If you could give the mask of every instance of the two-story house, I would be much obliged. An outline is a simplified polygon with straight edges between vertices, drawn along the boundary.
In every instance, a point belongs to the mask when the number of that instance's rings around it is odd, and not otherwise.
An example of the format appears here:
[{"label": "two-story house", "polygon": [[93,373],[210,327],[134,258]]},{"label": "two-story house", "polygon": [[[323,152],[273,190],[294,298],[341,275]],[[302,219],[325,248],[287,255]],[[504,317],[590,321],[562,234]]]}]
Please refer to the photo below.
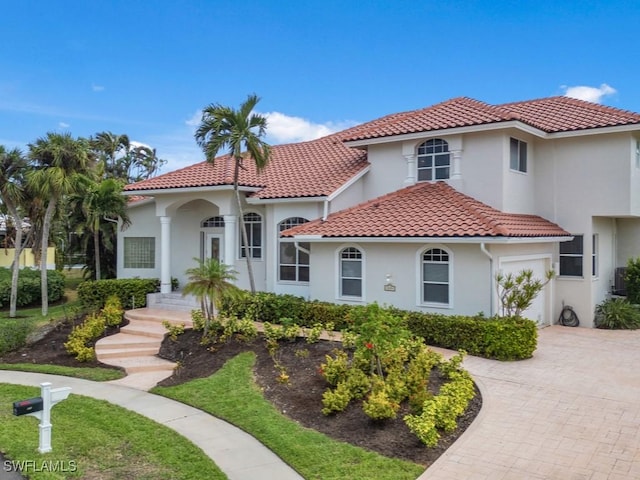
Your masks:
[{"label": "two-story house", "polygon": [[630,256],[640,256],[640,114],[564,97],[553,97],[493,106],[470,98],[456,98],[424,109],[393,114],[314,141],[274,146],[271,162],[259,176],[250,165],[239,174],[249,235],[247,247],[241,248],[237,210],[233,193],[231,160],[225,156],[127,186],[126,193],[133,196],[129,210],[132,226],[119,236],[118,277],[160,277],[163,291],[169,291],[171,276],[185,282],[185,270],[194,265],[193,257],[214,256],[239,271],[239,286],[249,286],[243,255],[251,255],[258,289],[335,302],[392,304],[402,308],[455,314],[500,313],[494,275],[531,268],[539,279],[551,268],[558,274],[525,314],[541,324],[555,323],[564,305],[572,305],[583,326],[592,326],[594,307],[611,293],[616,267],[624,266]]}]

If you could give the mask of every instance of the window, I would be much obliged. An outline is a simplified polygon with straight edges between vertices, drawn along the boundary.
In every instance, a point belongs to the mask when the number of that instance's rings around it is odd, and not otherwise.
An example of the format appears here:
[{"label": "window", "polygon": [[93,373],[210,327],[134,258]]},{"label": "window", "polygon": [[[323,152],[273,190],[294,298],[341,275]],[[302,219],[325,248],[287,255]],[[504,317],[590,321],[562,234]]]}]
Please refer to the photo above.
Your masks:
[{"label": "window", "polygon": [[418,148],[417,163],[418,181],[444,180],[450,178],[450,154],[447,142],[441,139],[432,139],[421,144]]},{"label": "window", "polygon": [[244,241],[242,233],[242,225],[239,225],[240,231],[240,257],[245,259],[248,250],[251,258],[258,259],[262,259],[262,217],[256,213],[248,213],[244,215],[244,222],[246,227],[248,243],[248,248],[244,246]]},{"label": "window", "polygon": [[527,172],[527,146],[526,142],[525,142],[512,138],[510,140],[510,168],[513,170],[525,173]]},{"label": "window", "polygon": [[422,256],[422,303],[432,303],[448,305],[450,300],[449,265],[449,255],[444,249],[434,248],[424,252]]},{"label": "window", "polygon": [[[279,281],[309,282],[309,256],[308,252],[310,248],[310,242],[299,242],[297,249],[292,239],[280,239],[279,250]],[[295,226],[307,223],[307,219],[299,217],[292,217],[286,219],[279,223],[279,233]]]},{"label": "window", "polygon": [[599,235],[595,234],[592,237],[592,276],[597,278],[598,274],[598,236]]},{"label": "window", "polygon": [[560,263],[560,276],[572,276],[581,277],[583,274],[583,235],[575,235],[573,241],[563,242],[560,243],[560,253],[559,257]]},{"label": "window", "polygon": [[124,268],[138,268],[142,269],[151,268],[155,268],[155,237],[124,237]]},{"label": "window", "polygon": [[202,228],[213,227],[224,227],[224,218],[221,216],[215,216],[207,219],[201,222],[201,226]]},{"label": "window", "polygon": [[340,253],[340,297],[362,297],[362,254],[359,249],[352,247],[344,248]]}]

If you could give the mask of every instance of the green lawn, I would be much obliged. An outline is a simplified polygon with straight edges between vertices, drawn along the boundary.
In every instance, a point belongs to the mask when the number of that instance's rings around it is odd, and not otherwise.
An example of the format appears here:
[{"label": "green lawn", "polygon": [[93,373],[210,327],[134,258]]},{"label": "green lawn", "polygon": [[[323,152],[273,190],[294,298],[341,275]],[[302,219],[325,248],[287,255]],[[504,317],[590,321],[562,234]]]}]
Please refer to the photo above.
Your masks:
[{"label": "green lawn", "polygon": [[123,371],[115,369],[101,368],[94,368],[70,367],[54,365],[46,365],[27,363],[6,364],[0,363],[0,370],[7,370],[42,373],[74,377],[98,382],[114,380],[122,378],[127,375]]},{"label": "green lawn", "polygon": [[[103,480],[116,480],[130,478],[141,480],[173,479],[198,480],[219,480],[227,478],[209,458],[200,449],[172,430],[135,413],[103,401],[73,394],[52,409],[52,453],[38,454],[38,419],[29,416],[15,417],[12,413],[12,402],[39,395],[39,388],[0,384],[0,450],[13,461],[57,462],[66,468],[67,472],[28,471],[29,480],[79,478],[99,478]],[[69,472],[73,465],[77,465],[77,471]]]},{"label": "green lawn", "polygon": [[227,362],[221,370],[207,378],[194,380],[175,387],[155,387],[153,392],[193,406],[232,423],[246,431],[259,440],[307,479],[330,480],[356,479],[361,480],[413,480],[424,472],[424,467],[413,463],[390,458],[341,442],[333,440],[321,433],[305,428],[281,415],[261,394],[253,381],[252,368],[255,362],[255,355],[251,352],[246,352]]}]

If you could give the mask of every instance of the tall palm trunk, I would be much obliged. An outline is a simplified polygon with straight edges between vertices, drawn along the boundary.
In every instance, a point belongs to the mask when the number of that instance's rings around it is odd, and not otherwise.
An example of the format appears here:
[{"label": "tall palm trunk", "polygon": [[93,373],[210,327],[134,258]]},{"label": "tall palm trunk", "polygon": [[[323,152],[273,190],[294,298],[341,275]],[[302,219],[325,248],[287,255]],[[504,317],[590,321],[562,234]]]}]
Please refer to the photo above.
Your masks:
[{"label": "tall palm trunk", "polygon": [[7,207],[13,218],[16,229],[16,232],[14,248],[14,258],[12,268],[12,274],[10,300],[10,305],[9,318],[15,318],[17,314],[17,297],[20,262],[20,256],[23,249],[22,242],[22,220],[14,204],[10,201],[5,201]]},{"label": "tall palm trunk", "polygon": [[40,261],[41,273],[41,310],[42,316],[46,316],[48,313],[48,291],[47,268],[47,261],[48,241],[52,218],[57,204],[57,196],[53,195],[50,200],[45,213],[43,224],[43,228],[41,244],[41,257]]},{"label": "tall palm trunk", "polygon": [[251,294],[255,294],[255,283],[251,259],[252,252],[249,248],[248,238],[242,205],[238,186],[239,170],[241,158],[235,158],[234,183],[234,187],[240,219],[241,232],[244,246],[245,246],[245,255],[250,285]]},{"label": "tall palm trunk", "polygon": [[94,233],[93,238],[94,236],[94,250],[95,264],[96,280],[101,280],[100,257],[100,252],[99,248],[100,244],[99,239],[99,219],[96,218],[94,222],[94,228],[93,226]]}]

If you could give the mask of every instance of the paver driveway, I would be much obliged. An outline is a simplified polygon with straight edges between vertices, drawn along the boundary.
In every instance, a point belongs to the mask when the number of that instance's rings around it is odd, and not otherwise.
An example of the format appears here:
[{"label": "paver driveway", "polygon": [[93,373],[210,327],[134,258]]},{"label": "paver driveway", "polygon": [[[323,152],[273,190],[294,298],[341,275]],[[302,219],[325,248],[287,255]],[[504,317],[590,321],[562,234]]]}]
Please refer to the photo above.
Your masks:
[{"label": "paver driveway", "polygon": [[532,359],[516,362],[500,362],[471,357],[465,358],[465,367],[472,373],[482,392],[484,405],[479,416],[464,435],[421,476],[420,480],[512,480],[535,479],[580,480],[621,480],[640,479],[640,331],[611,331],[553,326],[540,330],[538,347]]}]

